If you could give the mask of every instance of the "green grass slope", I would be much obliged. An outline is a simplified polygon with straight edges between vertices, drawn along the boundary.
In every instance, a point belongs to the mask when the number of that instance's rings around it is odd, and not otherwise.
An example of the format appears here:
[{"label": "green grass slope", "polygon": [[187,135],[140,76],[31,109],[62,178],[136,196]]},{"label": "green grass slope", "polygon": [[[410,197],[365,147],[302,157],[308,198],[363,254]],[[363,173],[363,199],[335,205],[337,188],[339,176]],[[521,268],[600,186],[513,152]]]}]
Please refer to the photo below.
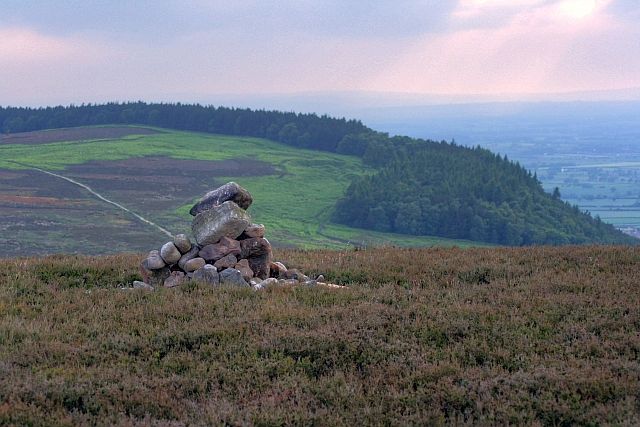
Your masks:
[{"label": "green grass slope", "polygon": [[[131,135],[113,139],[67,141],[34,145],[22,144],[0,144],[0,170],[19,171],[35,167],[71,176],[93,188],[112,200],[119,203],[175,232],[188,232],[191,218],[187,211],[195,199],[207,190],[230,180],[236,181],[251,192],[255,202],[249,210],[255,221],[266,224],[269,237],[275,245],[309,248],[338,248],[387,244],[410,246],[450,245],[467,246],[473,242],[435,238],[410,236],[376,232],[334,224],[330,220],[336,200],[342,196],[354,175],[364,175],[371,172],[358,158],[330,153],[301,149],[262,139],[213,135],[156,129],[162,132],[148,135]],[[176,160],[175,179],[190,178],[192,185],[177,187],[180,183],[156,184],[147,181],[149,192],[130,194],[118,182],[137,178],[126,171],[119,171],[117,176],[110,176],[105,168],[127,159],[137,159],[142,162],[151,157],[164,157]],[[149,250],[149,241],[139,236],[141,231],[150,235],[157,232],[118,212],[113,212],[118,218],[94,220],[113,224],[110,228],[127,227],[131,231],[124,237],[128,244],[111,243],[115,250],[101,249],[100,244],[93,243],[85,252],[94,253]],[[273,173],[248,176],[244,170],[211,179],[204,178],[188,167],[180,168],[179,161],[210,161],[212,166],[238,160],[248,160],[272,167]],[[65,251],[80,250],[90,239],[90,234],[81,241],[73,242],[73,231],[54,238],[67,241],[59,246]],[[29,240],[43,239],[43,232],[36,227],[31,230],[16,229],[16,236]],[[40,191],[39,195],[57,197],[55,178],[50,178],[48,194]],[[73,168],[81,165],[90,165],[91,174],[74,174]],[[113,207],[93,201],[93,209],[113,211]],[[154,199],[167,197],[169,201],[160,207],[153,205]],[[67,212],[66,219],[57,219],[62,223],[73,222],[75,213]],[[21,190],[3,188],[0,179],[0,196]],[[92,198],[87,194],[78,194],[76,198]],[[49,252],[57,252],[52,241]],[[22,210],[25,215],[33,214],[28,210]],[[164,170],[163,174],[175,172]],[[29,253],[28,246],[23,252]],[[61,181],[60,185],[69,185]]]}]

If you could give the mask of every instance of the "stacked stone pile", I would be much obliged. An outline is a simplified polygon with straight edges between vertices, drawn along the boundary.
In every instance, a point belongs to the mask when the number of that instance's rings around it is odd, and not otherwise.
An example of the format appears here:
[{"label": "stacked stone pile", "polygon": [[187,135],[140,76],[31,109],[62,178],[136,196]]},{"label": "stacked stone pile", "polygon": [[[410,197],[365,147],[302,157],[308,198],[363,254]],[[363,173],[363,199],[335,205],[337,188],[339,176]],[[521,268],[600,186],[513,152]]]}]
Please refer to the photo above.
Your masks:
[{"label": "stacked stone pile", "polygon": [[166,243],[158,250],[154,250],[141,262],[140,269],[143,280],[134,282],[134,287],[152,289],[162,286],[169,288],[179,286],[192,280],[212,285],[252,286],[255,290],[271,285],[319,285],[337,287],[336,285],[326,284],[322,276],[312,279],[295,269],[287,269],[282,263],[273,261],[271,244],[265,237],[265,227],[260,224],[253,224],[247,211],[253,200],[251,194],[245,189],[232,181],[207,193],[191,208],[193,241],[183,234],[176,235],[172,241]]}]

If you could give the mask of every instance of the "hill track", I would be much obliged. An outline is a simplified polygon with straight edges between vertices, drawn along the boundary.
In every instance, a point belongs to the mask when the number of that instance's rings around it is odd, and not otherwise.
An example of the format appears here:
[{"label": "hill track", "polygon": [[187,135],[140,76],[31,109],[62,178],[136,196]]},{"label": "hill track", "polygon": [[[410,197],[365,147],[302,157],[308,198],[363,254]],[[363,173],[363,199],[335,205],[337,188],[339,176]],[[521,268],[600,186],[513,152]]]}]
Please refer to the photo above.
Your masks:
[{"label": "hill track", "polygon": [[114,206],[128,214],[133,216],[140,221],[148,225],[155,227],[163,233],[172,238],[173,238],[173,234],[163,227],[150,220],[149,220],[120,204],[105,197],[97,192],[87,185],[68,177],[45,170],[34,166],[14,161],[9,161],[9,162],[38,171],[45,174],[64,180],[84,189],[100,200]]}]

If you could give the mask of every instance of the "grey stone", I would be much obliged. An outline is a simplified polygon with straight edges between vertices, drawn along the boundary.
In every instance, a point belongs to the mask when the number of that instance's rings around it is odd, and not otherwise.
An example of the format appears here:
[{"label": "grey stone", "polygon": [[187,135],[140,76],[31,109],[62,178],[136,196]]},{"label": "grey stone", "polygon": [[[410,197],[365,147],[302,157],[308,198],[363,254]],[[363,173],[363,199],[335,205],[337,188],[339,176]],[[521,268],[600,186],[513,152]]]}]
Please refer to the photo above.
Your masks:
[{"label": "grey stone", "polygon": [[222,270],[228,268],[234,267],[238,261],[236,257],[234,255],[230,254],[229,254],[214,263],[214,265],[218,270]]},{"label": "grey stone", "polygon": [[183,270],[185,270],[185,265],[188,261],[197,257],[199,253],[199,248],[197,245],[193,245],[189,251],[182,255],[178,262],[178,266]]},{"label": "grey stone", "polygon": [[184,234],[179,234],[174,237],[174,241],[173,242],[177,249],[183,254],[187,253],[191,250],[192,246],[190,239]]},{"label": "grey stone", "polygon": [[160,269],[150,269],[147,258],[140,263],[139,270],[144,282],[149,284],[155,287],[162,286],[165,280],[170,274],[170,268],[166,266]]},{"label": "grey stone", "polygon": [[232,268],[228,268],[220,273],[220,283],[224,285],[229,285],[247,287],[251,286],[243,279],[241,272],[237,270]]},{"label": "grey stone", "polygon": [[180,271],[174,271],[165,279],[164,283],[164,287],[170,288],[179,286],[188,281],[188,279],[184,273]]},{"label": "grey stone", "polygon": [[252,196],[248,191],[234,182],[230,182],[222,186],[205,194],[190,210],[191,215],[195,216],[202,212],[212,209],[215,206],[222,205],[224,202],[231,201],[235,203],[241,208],[245,210],[252,204]]},{"label": "grey stone", "polygon": [[165,261],[162,258],[159,254],[152,254],[154,255],[149,255],[147,259],[146,260],[146,268],[153,270],[161,269],[165,267],[166,265]]},{"label": "grey stone", "polygon": [[278,283],[278,279],[273,278],[269,278],[253,285],[253,289],[258,290],[263,289],[269,286],[277,285]]},{"label": "grey stone", "polygon": [[198,255],[209,262],[214,262],[229,254],[232,254],[237,257],[241,254],[240,241],[226,237],[222,237],[218,243],[205,246],[200,251]]},{"label": "grey stone", "polygon": [[316,280],[307,280],[303,282],[304,285],[309,286],[316,286],[318,285],[318,281]]},{"label": "grey stone", "polygon": [[176,263],[181,257],[181,253],[172,242],[166,242],[162,247],[160,251],[160,255],[165,262],[170,265]]},{"label": "grey stone", "polygon": [[152,286],[144,282],[140,281],[134,281],[133,284],[133,288],[136,289],[140,289],[153,291],[155,288]]},{"label": "grey stone", "polygon": [[309,278],[296,269],[290,269],[280,274],[279,278],[281,279],[290,280],[290,279],[298,281],[303,281],[308,279]]},{"label": "grey stone", "polygon": [[325,277],[321,274],[315,279],[318,282],[323,282],[325,281]]},{"label": "grey stone", "polygon": [[210,209],[197,214],[192,223],[192,231],[197,243],[201,246],[217,243],[223,237],[228,237],[235,240],[251,222],[249,215],[235,203],[227,201],[221,205],[215,206]]},{"label": "grey stone", "polygon": [[220,281],[220,276],[215,267],[209,264],[206,264],[201,268],[197,270],[193,273],[192,280],[210,285],[219,285]]},{"label": "grey stone", "polygon": [[203,267],[206,263],[206,261],[202,258],[198,257],[190,260],[185,263],[185,265],[184,270],[188,273],[194,272],[195,271]]}]

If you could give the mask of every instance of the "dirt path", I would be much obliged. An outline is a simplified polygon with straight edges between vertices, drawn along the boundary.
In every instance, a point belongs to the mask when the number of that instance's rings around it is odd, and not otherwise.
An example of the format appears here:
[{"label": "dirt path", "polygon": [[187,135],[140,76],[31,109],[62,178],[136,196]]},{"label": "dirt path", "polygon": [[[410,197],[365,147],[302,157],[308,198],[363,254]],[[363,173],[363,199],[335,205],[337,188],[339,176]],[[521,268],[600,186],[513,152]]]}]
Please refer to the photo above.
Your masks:
[{"label": "dirt path", "polygon": [[65,142],[109,139],[118,139],[132,135],[148,135],[162,133],[159,131],[151,128],[131,126],[101,126],[97,127],[86,127],[68,128],[14,133],[6,135],[0,135],[0,144],[46,144],[56,142]]},{"label": "dirt path", "polygon": [[50,175],[67,181],[73,184],[83,188],[97,198],[120,209],[136,218],[140,221],[156,228],[173,239],[173,234],[159,225],[147,219],[118,203],[108,199],[95,191],[90,187],[71,178],[45,170],[27,164],[11,161],[10,162]]}]

